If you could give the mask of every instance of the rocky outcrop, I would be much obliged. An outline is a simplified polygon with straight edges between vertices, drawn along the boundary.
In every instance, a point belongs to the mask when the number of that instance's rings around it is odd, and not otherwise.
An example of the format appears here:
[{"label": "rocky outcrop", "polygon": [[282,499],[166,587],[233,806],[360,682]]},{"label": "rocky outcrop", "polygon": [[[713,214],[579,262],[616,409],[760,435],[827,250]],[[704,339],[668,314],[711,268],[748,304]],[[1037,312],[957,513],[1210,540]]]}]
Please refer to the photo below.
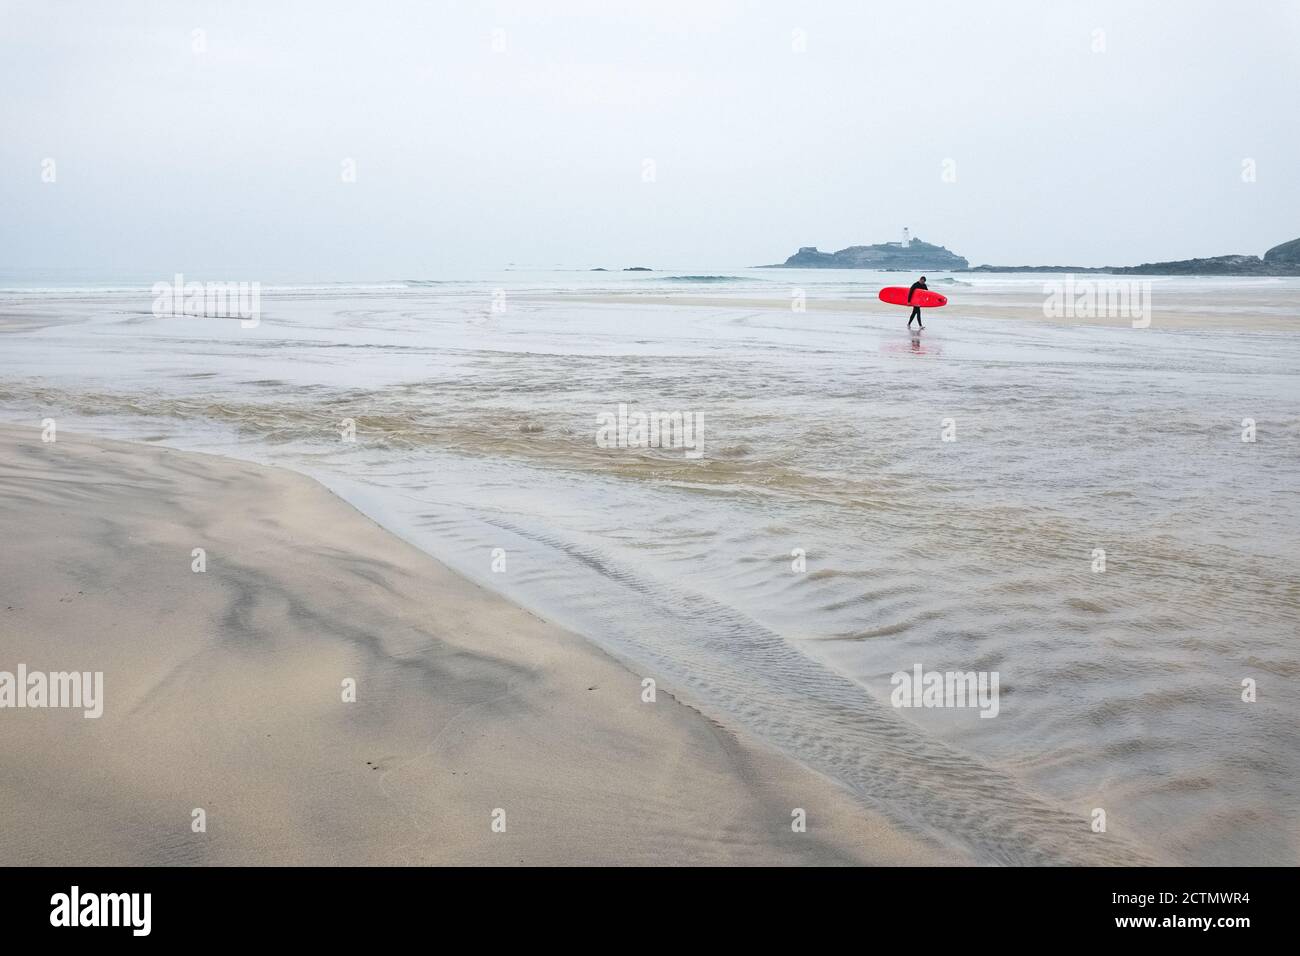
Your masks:
[{"label": "rocky outcrop", "polygon": [[944,248],[914,238],[908,245],[899,242],[847,247],[833,253],[820,252],[816,247],[802,247],[782,264],[770,267],[777,268],[825,268],[917,271],[915,270],[949,271],[966,270],[969,265],[968,260]]},{"label": "rocky outcrop", "polygon": [[1282,243],[1268,250],[1263,257],[1264,262],[1274,264],[1300,265],[1300,237],[1288,242]]},{"label": "rocky outcrop", "polygon": [[1242,255],[1227,255],[1214,257],[1140,264],[1136,266],[1108,268],[1104,271],[1121,274],[1170,275],[1213,275],[1218,276],[1300,274],[1300,264],[1289,266],[1285,263],[1267,263],[1258,256]]},{"label": "rocky outcrop", "polygon": [[1214,257],[1145,263],[1133,266],[1081,267],[1059,266],[1003,266],[981,265],[968,270],[972,272],[1041,272],[1102,273],[1136,275],[1275,276],[1287,276],[1300,275],[1300,238],[1272,247],[1262,257],[1251,255],[1227,255]]}]

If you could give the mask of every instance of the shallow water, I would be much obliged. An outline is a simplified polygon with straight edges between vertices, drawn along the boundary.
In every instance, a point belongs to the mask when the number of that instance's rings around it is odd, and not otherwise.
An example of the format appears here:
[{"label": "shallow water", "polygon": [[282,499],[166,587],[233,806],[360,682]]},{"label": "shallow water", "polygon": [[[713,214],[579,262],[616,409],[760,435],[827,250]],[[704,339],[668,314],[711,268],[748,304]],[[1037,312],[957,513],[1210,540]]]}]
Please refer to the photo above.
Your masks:
[{"label": "shallow water", "polygon": [[[62,429],[236,455],[304,470],[459,571],[581,633],[722,722],[743,727],[835,779],[898,821],[988,862],[1296,863],[1300,858],[1300,649],[1295,628],[1300,606],[1300,333],[1074,327],[963,316],[962,304],[1041,298],[1044,276],[965,276],[931,284],[954,300],[917,338],[901,329],[906,316],[873,303],[875,290],[898,275],[799,272],[809,311],[752,308],[754,296],[790,299],[788,273],[683,270],[674,277],[595,273],[505,273],[462,281],[264,289],[258,328],[223,319],[154,317],[148,293],[95,287],[16,287],[0,292],[0,314],[73,321],[0,334],[0,417],[35,425],[52,416]],[[1154,292],[1232,321],[1244,309],[1300,312],[1300,280],[1167,279]],[[998,672],[999,711],[891,707],[891,673],[923,670]],[[618,407],[702,415],[702,452],[598,447],[597,416]],[[564,293],[608,291],[736,297],[737,304],[675,306],[565,300]],[[862,312],[817,310],[820,297],[864,300]],[[1090,832],[1093,808],[1106,810],[1108,833]],[[1258,682],[1258,701],[1241,701],[1246,678]],[[356,442],[341,440],[339,422],[354,419]],[[1257,441],[1242,442],[1243,419],[1254,419]]]}]

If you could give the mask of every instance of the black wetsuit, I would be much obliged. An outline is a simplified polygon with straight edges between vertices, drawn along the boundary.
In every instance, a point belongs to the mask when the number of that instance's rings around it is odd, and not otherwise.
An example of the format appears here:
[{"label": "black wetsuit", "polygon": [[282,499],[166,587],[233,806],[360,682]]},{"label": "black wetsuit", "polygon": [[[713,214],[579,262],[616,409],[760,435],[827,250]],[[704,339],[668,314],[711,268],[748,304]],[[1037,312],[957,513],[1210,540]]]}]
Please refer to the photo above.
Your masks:
[{"label": "black wetsuit", "polygon": [[[928,287],[922,279],[910,285],[908,292],[907,301],[910,303],[914,292],[919,289],[928,291]],[[909,318],[908,325],[909,329],[913,320],[917,321],[919,327],[924,328],[921,318],[920,306],[913,306],[912,312]]]}]

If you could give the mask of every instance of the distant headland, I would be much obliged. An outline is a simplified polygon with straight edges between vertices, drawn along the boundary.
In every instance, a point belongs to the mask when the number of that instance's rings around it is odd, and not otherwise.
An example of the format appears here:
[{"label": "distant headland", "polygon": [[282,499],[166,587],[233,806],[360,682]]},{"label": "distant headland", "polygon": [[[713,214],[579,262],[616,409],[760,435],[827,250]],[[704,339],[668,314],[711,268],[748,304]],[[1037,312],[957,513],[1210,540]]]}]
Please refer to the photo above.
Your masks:
[{"label": "distant headland", "polygon": [[1100,267],[1027,265],[1019,266],[982,265],[970,267],[967,259],[944,248],[915,239],[862,246],[850,246],[833,253],[820,252],[815,246],[801,248],[783,263],[762,268],[812,268],[867,269],[881,271],[915,271],[919,270],[994,273],[1026,272],[1096,273],[1160,275],[1269,276],[1300,276],[1300,237],[1270,248],[1263,256],[1237,254],[1203,258],[1145,263],[1133,266],[1112,266]]}]

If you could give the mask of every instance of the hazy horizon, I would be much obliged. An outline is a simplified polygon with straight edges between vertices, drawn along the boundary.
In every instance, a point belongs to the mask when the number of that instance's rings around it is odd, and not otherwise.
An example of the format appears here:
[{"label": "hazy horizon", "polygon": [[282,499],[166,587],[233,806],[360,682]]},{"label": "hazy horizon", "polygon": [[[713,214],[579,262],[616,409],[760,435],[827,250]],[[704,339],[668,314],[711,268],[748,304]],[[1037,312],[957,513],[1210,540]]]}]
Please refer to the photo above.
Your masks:
[{"label": "hazy horizon", "polygon": [[1131,10],[1122,4],[923,4],[885,8],[852,4],[654,3],[615,10],[598,3],[447,5],[256,4],[74,5],[0,1],[0,124],[0,272],[48,270],[169,275],[176,271],[387,279],[517,267],[738,268],[780,262],[802,245],[828,249],[900,239],[903,227],[978,264],[1121,265],[1233,253],[1256,254],[1300,235],[1300,129],[1292,118],[1300,82],[1300,8],[1280,1]]}]

